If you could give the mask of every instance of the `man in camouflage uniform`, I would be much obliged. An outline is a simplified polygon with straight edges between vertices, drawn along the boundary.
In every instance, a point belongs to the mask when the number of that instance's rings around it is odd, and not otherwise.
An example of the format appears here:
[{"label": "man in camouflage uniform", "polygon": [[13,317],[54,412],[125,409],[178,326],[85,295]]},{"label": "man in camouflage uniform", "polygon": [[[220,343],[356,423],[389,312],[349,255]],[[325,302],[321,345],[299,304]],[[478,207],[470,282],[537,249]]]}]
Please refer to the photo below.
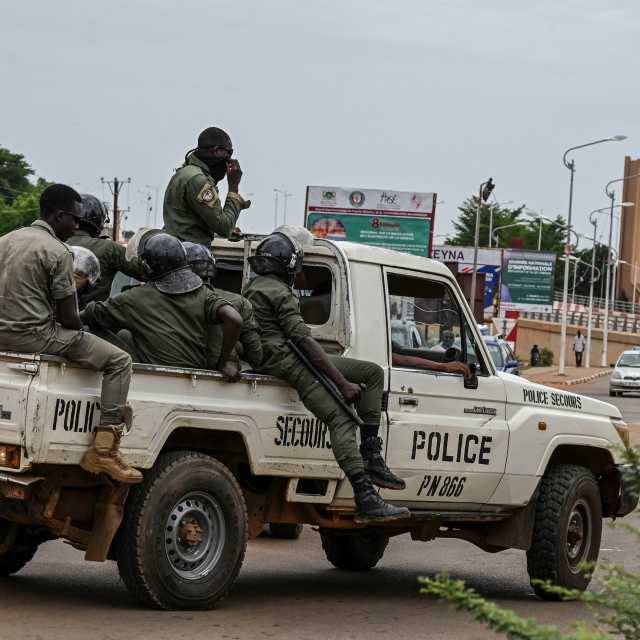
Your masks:
[{"label": "man in camouflage uniform", "polygon": [[[410,514],[408,509],[387,504],[373,488],[372,483],[391,489],[402,489],[406,484],[388,469],[380,454],[381,442],[377,435],[380,425],[383,385],[384,379],[382,370],[377,364],[348,358],[328,356],[313,338],[300,313],[299,302],[292,289],[296,273],[302,269],[303,247],[295,238],[307,230],[282,227],[262,241],[250,261],[253,270],[257,275],[245,288],[243,293],[252,303],[262,339],[264,358],[260,370],[285,380],[296,389],[305,407],[328,426],[331,436],[332,448],[337,461],[352,485],[357,508],[355,520],[362,523],[385,522],[408,518]],[[356,437],[357,425],[352,417],[298,357],[288,344],[289,339],[300,349],[320,374],[332,382],[347,403],[354,403],[359,416],[365,424],[362,430],[362,444],[359,452]]]},{"label": "man in camouflage uniform", "polygon": [[118,271],[139,280],[144,279],[144,273],[138,265],[125,259],[125,247],[115,242],[107,236],[102,235],[104,225],[107,220],[107,212],[103,203],[93,195],[82,194],[82,216],[79,222],[79,227],[71,238],[67,241],[68,245],[83,247],[93,252],[100,262],[100,278],[90,290],[79,292],[78,298],[80,310],[84,308],[89,302],[105,300],[109,297],[113,280]]},{"label": "man in camouflage uniform", "polygon": [[[241,295],[229,291],[217,289],[213,286],[216,273],[215,259],[211,251],[205,246],[189,242],[182,243],[185,248],[189,265],[193,272],[197,274],[208,288],[231,304],[241,316],[243,322],[239,340],[234,349],[232,357],[240,359],[249,364],[252,369],[257,369],[262,362],[263,350],[251,303]],[[207,346],[207,368],[218,369],[221,353],[222,337],[220,325],[210,325]]]},{"label": "man in camouflage uniform", "polygon": [[105,301],[90,303],[81,314],[83,321],[93,329],[115,333],[122,339],[122,334],[117,334],[121,330],[128,330],[133,338],[132,350],[136,353],[138,362],[177,367],[206,368],[205,344],[209,326],[214,323],[221,323],[220,369],[227,379],[234,380],[238,378],[238,368],[230,356],[239,335],[242,323],[241,317],[227,301],[203,286],[202,280],[189,269],[184,248],[179,240],[165,233],[150,231],[148,239],[141,241],[140,259],[150,281]]},{"label": "man in camouflage uniform", "polygon": [[[209,127],[199,135],[197,147],[186,154],[183,166],[178,169],[171,179],[165,192],[163,208],[164,231],[182,240],[210,246],[215,236],[230,237],[235,228],[240,212],[250,206],[251,202],[242,198],[238,192],[242,173],[238,161],[232,158],[233,150],[231,140],[226,132],[216,127]],[[228,191],[224,205],[220,201],[217,185],[226,175]]]},{"label": "man in camouflage uniform", "polygon": [[0,238],[0,349],[24,353],[45,353],[60,356],[103,373],[100,423],[96,429],[93,448],[86,452],[81,462],[81,467],[92,474],[105,473],[120,482],[133,483],[142,481],[142,474],[124,463],[117,452],[124,428],[124,412],[131,375],[131,359],[126,353],[105,341],[84,331],[78,313],[74,279],[73,254],[64,242],[74,233],[81,217],[81,198],[73,189],[65,185],[56,184],[45,189],[40,198],[40,218],[29,227],[18,229]]}]

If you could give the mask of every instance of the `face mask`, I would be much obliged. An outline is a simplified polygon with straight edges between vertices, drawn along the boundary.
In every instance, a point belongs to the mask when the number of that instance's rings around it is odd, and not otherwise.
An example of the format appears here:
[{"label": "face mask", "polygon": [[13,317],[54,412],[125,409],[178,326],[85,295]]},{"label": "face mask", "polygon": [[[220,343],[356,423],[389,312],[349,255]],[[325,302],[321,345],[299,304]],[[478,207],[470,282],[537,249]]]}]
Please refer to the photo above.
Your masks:
[{"label": "face mask", "polygon": [[214,160],[210,160],[206,161],[207,167],[208,167],[212,177],[217,181],[221,180],[226,176],[227,168],[227,160],[221,159]]}]

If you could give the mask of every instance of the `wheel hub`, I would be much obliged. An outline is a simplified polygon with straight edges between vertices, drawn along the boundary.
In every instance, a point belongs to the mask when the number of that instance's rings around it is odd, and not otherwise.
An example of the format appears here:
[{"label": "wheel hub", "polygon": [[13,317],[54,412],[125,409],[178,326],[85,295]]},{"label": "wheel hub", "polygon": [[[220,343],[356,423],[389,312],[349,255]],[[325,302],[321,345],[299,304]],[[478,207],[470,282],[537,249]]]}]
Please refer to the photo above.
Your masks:
[{"label": "wheel hub", "polygon": [[591,544],[591,512],[587,503],[579,499],[573,507],[568,519],[566,541],[567,559],[572,572],[577,573],[582,570],[581,564],[586,561]]},{"label": "wheel hub", "polygon": [[226,538],[226,527],[222,511],[217,501],[209,493],[193,492],[184,496],[175,504],[166,521],[165,528],[165,550],[168,561],[174,572],[184,579],[196,580],[208,574],[218,561],[224,547]]}]

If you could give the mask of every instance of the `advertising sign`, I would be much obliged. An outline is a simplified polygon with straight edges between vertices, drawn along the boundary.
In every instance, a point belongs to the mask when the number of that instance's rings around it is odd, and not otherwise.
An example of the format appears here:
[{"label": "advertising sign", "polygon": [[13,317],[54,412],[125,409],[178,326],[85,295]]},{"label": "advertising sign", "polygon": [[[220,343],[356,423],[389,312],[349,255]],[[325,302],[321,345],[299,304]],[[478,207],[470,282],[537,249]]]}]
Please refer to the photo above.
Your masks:
[{"label": "advertising sign", "polygon": [[430,193],[367,189],[355,189],[320,186],[307,186],[305,225],[315,236],[335,240],[346,240],[395,250],[427,257],[430,253],[435,211],[436,193]]},{"label": "advertising sign", "polygon": [[[484,295],[484,316],[488,319],[493,316],[494,304],[497,294],[499,282],[502,258],[500,249],[494,249],[478,248],[477,272],[484,275],[485,280]],[[473,269],[473,257],[474,251],[473,247],[463,247],[444,245],[434,245],[431,257],[436,260],[446,263],[457,263],[459,273],[471,273]]]},{"label": "advertising sign", "polygon": [[534,311],[548,312],[552,310],[553,304],[553,290],[556,255],[552,253],[538,252],[509,249],[503,249],[502,281],[500,302],[501,310]]}]

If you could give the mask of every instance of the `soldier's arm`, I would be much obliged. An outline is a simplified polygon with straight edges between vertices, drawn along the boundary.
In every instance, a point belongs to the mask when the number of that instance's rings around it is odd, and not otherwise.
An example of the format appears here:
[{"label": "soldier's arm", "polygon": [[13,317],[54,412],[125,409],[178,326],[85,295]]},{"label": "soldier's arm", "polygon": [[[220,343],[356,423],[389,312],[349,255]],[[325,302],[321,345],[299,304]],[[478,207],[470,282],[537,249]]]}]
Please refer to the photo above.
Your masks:
[{"label": "soldier's arm", "polygon": [[231,357],[232,351],[239,338],[242,326],[242,318],[232,305],[210,291],[207,300],[207,319],[211,322],[217,322],[222,324],[222,343],[219,362],[219,369],[229,381],[234,381],[238,379],[239,375],[239,371],[237,366]]},{"label": "soldier's arm", "polygon": [[81,313],[80,316],[84,324],[87,324],[90,328],[116,331],[123,328],[129,328],[128,316],[125,309],[127,297],[127,291],[114,298],[107,299],[106,301],[90,302]]},{"label": "soldier's arm", "polygon": [[243,200],[239,194],[229,191],[223,207],[214,184],[203,175],[196,175],[190,179],[187,184],[185,196],[190,209],[196,213],[204,223],[208,230],[214,234],[228,238],[236,225],[240,213],[243,207]]},{"label": "soldier's arm", "polygon": [[309,328],[305,323],[300,313],[298,300],[291,292],[274,301],[274,305],[284,333],[291,340],[302,350],[316,369],[330,379],[336,386],[347,402],[353,402],[357,400],[361,393],[360,387],[348,381],[342,374],[331,362],[322,348],[312,336]]},{"label": "soldier's arm", "polygon": [[127,248],[113,241],[112,245],[111,258],[114,269],[114,271],[119,271],[129,276],[141,281],[146,281],[147,277],[141,265],[136,261],[128,261],[125,256]]},{"label": "soldier's arm", "polygon": [[66,251],[60,257],[53,271],[51,281],[51,293],[55,307],[56,320],[65,328],[75,330],[82,329],[82,323],[79,316],[78,304],[73,273],[73,258],[70,251]]},{"label": "soldier's arm", "polygon": [[240,343],[242,347],[242,359],[249,363],[253,369],[258,368],[262,362],[263,356],[263,351],[257,324],[255,320],[251,303],[244,297],[241,303],[241,309],[239,309],[243,322],[240,338]]}]

